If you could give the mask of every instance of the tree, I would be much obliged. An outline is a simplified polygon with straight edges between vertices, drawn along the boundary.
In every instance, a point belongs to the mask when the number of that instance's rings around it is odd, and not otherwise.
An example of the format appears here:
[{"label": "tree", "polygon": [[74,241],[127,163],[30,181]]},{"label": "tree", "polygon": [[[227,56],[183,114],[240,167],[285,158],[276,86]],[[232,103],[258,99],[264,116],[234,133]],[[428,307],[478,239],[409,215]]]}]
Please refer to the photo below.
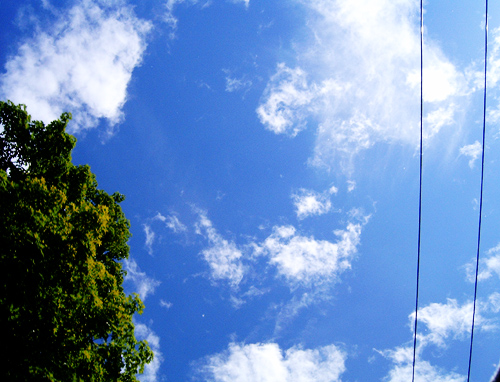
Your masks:
[{"label": "tree", "polygon": [[121,260],[128,258],[129,223],[119,204],[125,198],[119,193],[110,194],[98,189],[95,177],[88,166],[74,166],[71,161],[71,152],[77,140],[64,131],[71,115],[67,113],[46,126],[40,121],[32,121],[24,105],[17,106],[10,102],[0,102],[0,181],[0,267],[2,274],[0,285],[0,322],[3,333],[4,354],[1,380],[10,381],[48,380],[53,381],[136,381],[136,375],[152,360],[153,354],[145,341],[137,341],[134,335],[133,314],[142,312],[144,307],[137,294],[125,295],[122,285],[126,272],[122,269]]}]

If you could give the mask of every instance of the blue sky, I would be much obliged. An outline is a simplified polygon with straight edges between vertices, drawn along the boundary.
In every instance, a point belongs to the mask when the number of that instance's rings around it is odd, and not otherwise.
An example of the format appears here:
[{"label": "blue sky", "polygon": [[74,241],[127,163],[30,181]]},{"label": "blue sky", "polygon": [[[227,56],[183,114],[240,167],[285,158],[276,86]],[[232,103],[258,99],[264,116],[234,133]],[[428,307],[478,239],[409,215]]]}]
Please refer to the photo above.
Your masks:
[{"label": "blue sky", "polygon": [[[89,164],[103,190],[125,194],[124,210],[132,225],[131,256],[127,263],[126,291],[140,293],[146,305],[144,315],[136,317],[136,335],[148,340],[156,355],[141,381],[411,381],[413,315],[415,300],[418,216],[420,78],[419,3],[412,0],[294,0],[39,1],[6,1],[0,11],[0,98],[26,104],[33,118],[49,122],[66,110],[74,114],[69,129],[79,139],[72,158],[76,164]],[[467,0],[426,2],[424,21],[424,146],[420,296],[416,381],[466,381],[475,266],[480,181],[484,48],[484,3]],[[490,2],[489,18],[488,97],[482,242],[471,380],[487,381],[499,361],[500,319],[500,200],[500,2]]]}]

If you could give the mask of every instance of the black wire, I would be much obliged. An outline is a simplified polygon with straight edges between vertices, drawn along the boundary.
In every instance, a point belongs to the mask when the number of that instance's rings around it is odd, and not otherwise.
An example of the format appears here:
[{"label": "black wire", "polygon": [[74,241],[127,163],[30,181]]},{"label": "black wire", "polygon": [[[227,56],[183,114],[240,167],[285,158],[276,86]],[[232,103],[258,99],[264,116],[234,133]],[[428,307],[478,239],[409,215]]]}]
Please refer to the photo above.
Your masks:
[{"label": "black wire", "polygon": [[415,312],[414,331],[413,352],[412,381],[414,381],[415,375],[416,354],[417,336],[418,309],[419,289],[420,260],[421,238],[421,227],[422,205],[422,192],[423,152],[423,0],[420,0],[420,151],[419,194],[419,206],[418,229],[417,273],[416,290]]},{"label": "black wire", "polygon": [[470,350],[469,357],[468,374],[467,381],[469,382],[470,378],[472,355],[474,331],[475,318],[477,294],[479,261],[480,253],[481,225],[482,221],[483,190],[484,172],[485,144],[486,118],[486,107],[487,85],[487,55],[488,33],[488,0],[485,0],[486,7],[485,26],[484,73],[484,88],[483,111],[483,120],[482,143],[482,155],[481,178],[480,196],[479,217],[478,231],[477,248],[476,261],[475,284],[474,295],[473,312],[471,332]]}]

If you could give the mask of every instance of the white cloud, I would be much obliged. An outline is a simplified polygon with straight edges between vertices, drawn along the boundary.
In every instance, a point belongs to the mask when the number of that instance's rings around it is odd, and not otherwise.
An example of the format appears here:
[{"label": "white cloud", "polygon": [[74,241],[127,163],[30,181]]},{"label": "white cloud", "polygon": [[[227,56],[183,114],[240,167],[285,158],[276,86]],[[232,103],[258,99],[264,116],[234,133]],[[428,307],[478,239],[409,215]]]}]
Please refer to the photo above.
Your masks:
[{"label": "white cloud", "polygon": [[316,192],[312,190],[307,190],[302,188],[297,192],[292,194],[292,198],[296,209],[297,218],[301,220],[310,216],[324,214],[328,212],[332,209],[332,206],[329,193],[336,192],[336,188],[333,192],[330,188],[329,192],[321,193]]},{"label": "white cloud", "polygon": [[[467,378],[464,376],[455,372],[448,372],[429,363],[428,361],[418,360],[415,366],[415,382],[464,382]],[[387,376],[383,380],[387,382],[404,382],[411,381],[413,368],[411,361],[408,363],[396,363]],[[412,350],[410,347],[404,350]]]},{"label": "white cloud", "polygon": [[125,281],[131,281],[135,286],[136,291],[140,296],[143,302],[149,294],[153,294],[156,287],[160,285],[160,281],[155,280],[147,276],[145,272],[141,272],[139,267],[135,260],[131,259],[125,259],[124,262],[124,267],[127,272],[126,276]]},{"label": "white cloud", "polygon": [[[447,303],[432,303],[418,310],[418,320],[421,325],[418,336],[416,356],[416,373],[415,381],[420,382],[432,381],[457,382],[466,380],[465,376],[436,367],[426,360],[422,359],[423,350],[431,345],[437,346],[442,349],[447,347],[450,340],[464,340],[469,338],[472,322],[473,305],[470,301],[460,305],[453,299],[447,299]],[[401,382],[411,380],[413,357],[413,346],[405,346],[378,352],[393,362],[393,366],[389,373],[384,380],[391,382]],[[487,313],[497,313],[500,309],[500,293],[493,293],[484,301],[478,301],[476,307],[475,328],[487,331],[496,330],[495,320],[483,316]],[[410,326],[413,330],[415,313],[409,315]]]},{"label": "white cloud", "polygon": [[237,247],[234,242],[229,242],[220,235],[209,220],[204,212],[199,211],[199,220],[196,224],[196,232],[201,235],[207,238],[209,243],[209,247],[202,250],[201,253],[204,259],[209,265],[211,272],[211,276],[213,280],[227,280],[232,287],[237,287],[244,277],[245,269],[241,261],[242,253]]},{"label": "white cloud", "polygon": [[40,32],[19,47],[16,55],[9,58],[5,67],[5,72],[0,79],[0,94],[2,98],[11,100],[16,103],[26,103],[34,119],[50,122],[66,111],[73,113],[73,121],[68,129],[73,132],[82,129],[94,127],[101,118],[106,119],[111,128],[123,119],[123,106],[127,99],[127,87],[133,71],[140,63],[146,46],[145,37],[151,26],[148,22],[138,19],[130,8],[122,5],[107,8],[89,0],[77,4],[65,14],[61,14],[50,30]]},{"label": "white cloud", "polygon": [[474,163],[482,153],[482,146],[480,142],[476,141],[472,144],[468,145],[466,145],[460,148],[460,154],[470,157],[469,163],[469,167],[472,168],[474,167]]},{"label": "white cloud", "polygon": [[[370,216],[364,215],[362,211],[353,209],[349,213],[350,219],[359,223],[348,223],[345,229],[339,229],[332,232],[338,239],[334,242],[323,240],[317,240],[312,236],[302,236],[292,225],[282,226],[274,226],[271,234],[262,241],[250,240],[246,245],[239,245],[233,241],[225,239],[217,230],[207,216],[206,212],[192,205],[193,210],[198,216],[198,220],[195,224],[195,233],[202,236],[207,240],[207,244],[200,253],[210,269],[210,276],[213,281],[225,280],[236,290],[247,274],[255,274],[254,264],[263,258],[271,267],[276,269],[278,275],[282,276],[291,289],[298,287],[314,288],[316,292],[320,293],[323,287],[327,288],[331,282],[338,282],[341,274],[346,270],[351,268],[351,263],[357,253],[362,227],[368,223]],[[234,301],[240,306],[242,301],[235,297]],[[249,297],[245,292],[239,297]],[[324,193],[328,195],[329,189]]]},{"label": "white cloud", "polygon": [[500,253],[498,253],[494,256],[492,256],[483,260],[485,264],[486,269],[480,273],[479,278],[482,279],[486,279],[492,276],[495,272],[499,278],[500,276]]},{"label": "white cloud", "polygon": [[[480,259],[479,266],[480,264],[480,269],[478,273],[478,280],[485,280],[491,278],[496,273],[500,279],[500,243],[495,247],[490,249],[487,253],[488,257],[484,259]],[[467,277],[468,281],[475,282],[475,277],[476,265],[475,262],[466,265]]]},{"label": "white cloud", "polygon": [[301,130],[305,128],[306,120],[314,111],[316,107],[312,101],[325,94],[333,92],[340,96],[342,88],[332,80],[326,81],[323,85],[309,84],[307,78],[307,73],[300,68],[291,69],[283,63],[278,63],[276,72],[271,78],[266,88],[262,98],[261,103],[257,109],[257,113],[261,122],[269,130],[277,134],[285,133],[291,136],[297,135]]},{"label": "white cloud", "polygon": [[[167,0],[164,5],[166,10],[163,19],[163,21],[167,23],[172,30],[175,31],[177,28],[178,19],[174,16],[173,11],[176,4],[179,4],[184,2],[184,0]],[[175,36],[174,31],[173,33],[172,31],[171,37]]]},{"label": "white cloud", "polygon": [[[418,310],[418,318],[419,322],[425,325],[426,329],[422,336],[421,341],[428,342],[440,346],[445,346],[445,340],[450,337],[455,338],[461,338],[470,333],[472,322],[472,316],[473,308],[472,301],[460,306],[457,301],[453,299],[447,299],[447,304],[437,303],[432,303]],[[476,324],[481,325],[482,318],[476,311]],[[410,314],[410,322],[414,323],[414,314]]]},{"label": "white cloud", "polygon": [[165,301],[162,299],[160,299],[160,306],[164,307],[168,309],[170,309],[173,305],[173,303]]},{"label": "white cloud", "polygon": [[347,357],[345,353],[334,345],[327,346],[316,349],[302,349],[298,347],[293,347],[283,352],[277,343],[238,344],[231,343],[227,351],[206,358],[205,365],[201,367],[200,374],[206,377],[203,379],[220,382],[258,382],[329,382],[340,381],[340,377],[345,370],[345,361]]},{"label": "white cloud", "polygon": [[331,194],[337,194],[338,190],[338,188],[334,186],[331,186],[329,190],[327,191]]},{"label": "white cloud", "polygon": [[[488,51],[488,67],[487,80],[488,92],[498,87],[500,83],[500,27],[492,31],[489,45],[491,46]],[[488,119],[490,123],[496,123],[500,122],[500,102],[494,107],[490,107],[488,111]],[[477,73],[476,75],[478,88],[482,89],[484,85],[484,73]],[[498,101],[498,96],[494,98]]]},{"label": "white cloud", "polygon": [[[497,86],[500,82],[500,27],[492,30],[490,39],[489,40],[491,46],[488,51],[488,61],[487,84],[488,88],[493,88]],[[483,73],[481,73],[481,79],[480,88],[484,85]]]},{"label": "white cloud", "polygon": [[244,4],[246,8],[248,8],[250,3],[250,0],[229,0],[233,3],[240,3]]},{"label": "white cloud", "polygon": [[349,223],[345,230],[337,230],[333,232],[340,239],[334,243],[323,240],[316,240],[312,237],[303,236],[296,234],[296,229],[292,226],[275,226],[271,235],[260,245],[256,247],[256,254],[269,256],[271,265],[276,265],[279,274],[283,276],[293,285],[300,284],[308,286],[321,284],[330,281],[336,281],[339,275],[351,267],[351,262],[357,251],[357,247],[360,241],[361,225]]},{"label": "white cloud", "polygon": [[145,366],[143,374],[137,376],[139,381],[144,382],[155,382],[159,380],[158,371],[159,373],[160,366],[163,361],[163,357],[160,348],[160,339],[153,330],[144,324],[135,323],[135,335],[137,339],[142,340],[146,340],[154,354],[153,361]]},{"label": "white cloud", "polygon": [[[351,170],[353,156],[361,150],[370,148],[377,142],[393,142],[414,145],[418,145],[419,129],[420,68],[420,47],[417,3],[411,0],[392,1],[388,0],[301,0],[307,12],[307,23],[315,40],[295,44],[300,66],[290,67],[283,63],[278,65],[276,72],[269,81],[256,113],[266,128],[278,134],[295,135],[306,127],[306,123],[313,119],[318,123],[316,145],[312,164],[329,168],[336,163],[344,170]],[[459,106],[468,91],[465,77],[443,53],[433,41],[427,37],[424,54],[424,91],[426,127],[427,134],[434,135],[443,127],[454,122],[458,112],[462,110]]]}]

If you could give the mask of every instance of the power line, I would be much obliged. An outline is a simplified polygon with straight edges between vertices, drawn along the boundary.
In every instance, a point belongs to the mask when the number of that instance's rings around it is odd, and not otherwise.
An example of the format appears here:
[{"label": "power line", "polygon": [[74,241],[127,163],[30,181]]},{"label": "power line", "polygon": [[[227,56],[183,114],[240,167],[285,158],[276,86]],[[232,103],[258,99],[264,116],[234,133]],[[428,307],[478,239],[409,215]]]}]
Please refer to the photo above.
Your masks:
[{"label": "power line", "polygon": [[484,63],[484,87],[483,110],[483,120],[482,143],[482,154],[481,177],[480,196],[479,215],[478,232],[477,247],[476,262],[475,283],[474,296],[473,311],[471,332],[471,336],[469,357],[468,374],[467,381],[469,382],[470,378],[472,355],[474,331],[475,318],[477,294],[479,261],[480,253],[481,227],[482,221],[483,190],[484,172],[485,142],[486,120],[486,107],[487,85],[487,55],[488,33],[488,0],[485,0],[486,13],[485,18]]},{"label": "power line", "polygon": [[413,352],[412,381],[413,382],[415,377],[416,352],[417,338],[418,309],[419,287],[420,261],[421,235],[422,198],[422,192],[423,152],[423,0],[420,0],[420,145],[419,188],[419,206],[418,229],[417,274],[416,288],[415,311],[414,331]]}]

